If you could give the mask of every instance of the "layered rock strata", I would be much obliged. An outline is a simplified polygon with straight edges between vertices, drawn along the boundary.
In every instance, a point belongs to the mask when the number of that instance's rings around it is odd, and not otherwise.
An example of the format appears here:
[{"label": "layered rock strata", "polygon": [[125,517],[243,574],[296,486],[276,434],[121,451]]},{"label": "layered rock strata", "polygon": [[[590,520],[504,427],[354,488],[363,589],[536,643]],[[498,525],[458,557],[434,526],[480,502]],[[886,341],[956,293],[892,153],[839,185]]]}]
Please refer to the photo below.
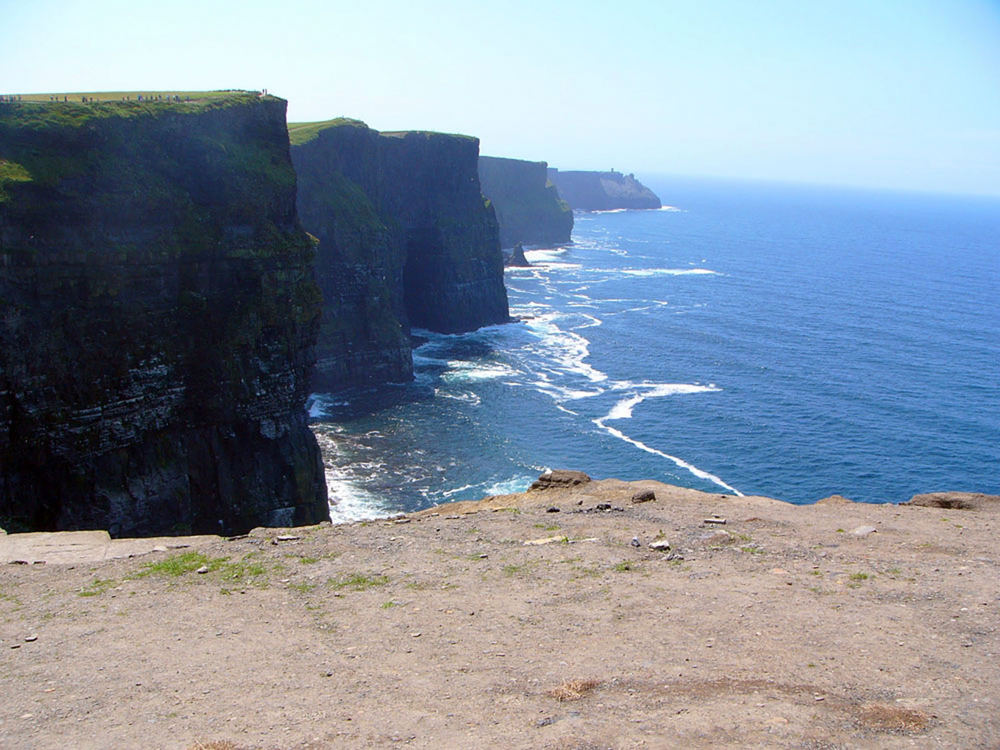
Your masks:
[{"label": "layered rock strata", "polygon": [[10,529],[110,529],[113,535],[240,532],[261,524],[311,523],[329,517],[320,453],[303,411],[321,303],[312,272],[313,246],[298,222],[283,100],[239,92],[188,101],[2,103],[0,112],[0,525]]},{"label": "layered rock strata", "polygon": [[480,156],[478,169],[482,192],[493,204],[499,225],[501,246],[505,248],[514,247],[518,242],[531,245],[569,243],[573,225],[572,210],[567,202],[561,199],[556,186],[547,178],[547,163],[495,157]]},{"label": "layered rock strata", "polygon": [[633,174],[625,175],[613,170],[609,172],[583,171],[563,171],[553,168],[548,168],[548,177],[556,186],[563,199],[575,210],[656,209],[661,208],[661,201],[651,190],[636,179]]},{"label": "layered rock strata", "polygon": [[299,179],[298,206],[304,227],[318,238],[317,277],[324,295],[324,318],[319,339],[314,389],[332,391],[348,387],[403,380],[411,378],[410,326],[454,334],[509,320],[497,223],[492,208],[483,200],[477,175],[478,139],[463,136],[424,132],[380,133],[353,119],[291,125],[292,157]]}]

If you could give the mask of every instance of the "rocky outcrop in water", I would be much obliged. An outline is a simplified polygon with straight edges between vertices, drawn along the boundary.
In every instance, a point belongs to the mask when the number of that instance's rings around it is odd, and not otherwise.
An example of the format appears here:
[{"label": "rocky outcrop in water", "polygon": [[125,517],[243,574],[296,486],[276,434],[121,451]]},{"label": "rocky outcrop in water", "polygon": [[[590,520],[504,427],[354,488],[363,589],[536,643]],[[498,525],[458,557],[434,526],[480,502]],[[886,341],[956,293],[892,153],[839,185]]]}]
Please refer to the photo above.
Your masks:
[{"label": "rocky outcrop in water", "polygon": [[320,453],[303,411],[321,303],[312,272],[313,247],[295,216],[295,177],[289,156],[283,99],[234,92],[190,102],[2,103],[0,112],[0,524],[10,530],[107,528],[115,535],[240,532],[257,525],[317,522],[329,517]]},{"label": "rocky outcrop in water", "polygon": [[638,181],[632,174],[626,175],[613,170],[609,172],[581,171],[563,171],[553,168],[548,168],[548,177],[557,187],[560,195],[574,210],[651,209],[657,209],[661,207],[660,199],[647,187]]},{"label": "rocky outcrop in water", "polygon": [[325,301],[314,388],[331,392],[347,387],[410,379],[412,373],[409,332],[411,326],[447,333],[458,333],[509,320],[497,224],[492,208],[483,201],[477,174],[478,140],[470,137],[426,132],[380,133],[353,119],[291,125],[292,156],[299,179],[298,206],[303,225],[318,238],[317,275]]},{"label": "rocky outcrop in water", "polygon": [[495,157],[480,156],[478,170],[483,194],[493,203],[499,225],[501,246],[505,248],[512,247],[517,243],[548,245],[569,242],[573,226],[572,208],[562,199],[554,184],[547,178],[547,163]]}]

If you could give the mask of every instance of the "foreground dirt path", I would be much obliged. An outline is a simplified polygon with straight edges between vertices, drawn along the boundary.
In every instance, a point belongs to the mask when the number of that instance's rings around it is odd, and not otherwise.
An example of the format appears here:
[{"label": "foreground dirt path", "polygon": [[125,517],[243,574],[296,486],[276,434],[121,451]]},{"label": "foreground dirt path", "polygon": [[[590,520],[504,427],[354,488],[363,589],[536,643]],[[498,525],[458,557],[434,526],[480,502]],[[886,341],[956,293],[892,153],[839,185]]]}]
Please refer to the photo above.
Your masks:
[{"label": "foreground dirt path", "polygon": [[[195,547],[95,563],[7,565],[0,567],[0,748],[189,748],[204,742],[231,748],[417,747],[436,748],[910,747],[1000,748],[1000,515],[995,504],[972,510],[831,503],[800,507],[762,498],[725,498],[654,483],[604,481],[434,509],[397,520],[290,530],[262,530],[233,541],[197,540]],[[634,505],[630,499],[639,489],[654,489],[657,500]],[[656,540],[669,542],[670,550],[649,548]]]}]

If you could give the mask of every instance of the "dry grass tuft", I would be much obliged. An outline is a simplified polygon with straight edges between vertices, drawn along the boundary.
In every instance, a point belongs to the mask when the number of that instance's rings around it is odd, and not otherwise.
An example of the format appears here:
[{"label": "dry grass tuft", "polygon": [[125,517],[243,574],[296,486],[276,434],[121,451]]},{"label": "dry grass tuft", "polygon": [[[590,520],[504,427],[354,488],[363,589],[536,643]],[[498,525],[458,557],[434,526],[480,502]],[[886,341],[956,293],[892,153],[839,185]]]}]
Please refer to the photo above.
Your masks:
[{"label": "dry grass tuft", "polygon": [[859,712],[859,719],[862,726],[870,730],[890,732],[917,732],[925,730],[929,723],[929,717],[922,712],[916,710],[897,707],[876,703],[863,705]]},{"label": "dry grass tuft", "polygon": [[556,687],[548,690],[546,694],[561,702],[577,700],[581,698],[602,684],[602,680],[590,679],[580,679],[567,681]]}]

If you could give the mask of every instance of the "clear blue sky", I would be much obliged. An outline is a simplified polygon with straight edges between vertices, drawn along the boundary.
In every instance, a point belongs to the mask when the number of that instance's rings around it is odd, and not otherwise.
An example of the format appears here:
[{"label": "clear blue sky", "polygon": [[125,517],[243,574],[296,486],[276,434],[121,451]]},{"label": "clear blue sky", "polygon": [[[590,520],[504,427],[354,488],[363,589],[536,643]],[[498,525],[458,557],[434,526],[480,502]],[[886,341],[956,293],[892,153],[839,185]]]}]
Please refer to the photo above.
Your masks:
[{"label": "clear blue sky", "polygon": [[545,160],[558,167],[740,177],[1000,195],[1000,0],[680,0],[600,2],[509,1],[496,3],[427,1],[185,0],[150,3],[116,0],[0,0],[0,87],[4,92],[264,88],[289,100],[290,121],[354,116],[379,129],[432,129],[477,135],[486,154]]}]

